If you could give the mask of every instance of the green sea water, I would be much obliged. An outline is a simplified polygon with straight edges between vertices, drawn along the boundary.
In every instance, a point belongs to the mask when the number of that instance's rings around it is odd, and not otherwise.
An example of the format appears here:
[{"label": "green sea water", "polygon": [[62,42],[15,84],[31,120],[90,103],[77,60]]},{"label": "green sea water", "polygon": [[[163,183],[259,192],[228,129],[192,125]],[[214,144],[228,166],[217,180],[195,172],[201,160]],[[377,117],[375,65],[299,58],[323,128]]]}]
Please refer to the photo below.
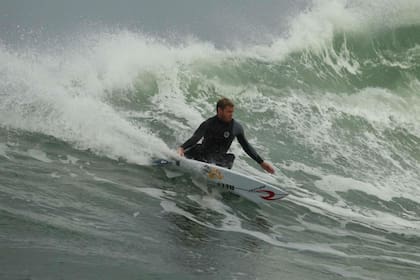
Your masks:
[{"label": "green sea water", "polygon": [[[317,1],[292,20],[287,33],[264,44],[253,43],[222,49],[199,39],[187,39],[172,44],[162,38],[122,29],[99,32],[71,38],[66,46],[12,48],[0,42],[0,279],[419,279],[420,272],[420,20],[417,16],[420,6],[416,1],[403,1],[398,4],[356,1]],[[203,184],[187,174],[172,178],[163,170],[150,165],[151,158],[168,156],[191,135],[201,122],[214,114],[215,102],[224,95],[235,102],[235,119],[243,124],[246,136],[258,152],[276,168],[276,175],[267,175],[234,143],[231,149],[237,156],[233,170],[255,176],[289,191],[290,195],[277,204],[257,205],[232,195],[204,191]]]}]

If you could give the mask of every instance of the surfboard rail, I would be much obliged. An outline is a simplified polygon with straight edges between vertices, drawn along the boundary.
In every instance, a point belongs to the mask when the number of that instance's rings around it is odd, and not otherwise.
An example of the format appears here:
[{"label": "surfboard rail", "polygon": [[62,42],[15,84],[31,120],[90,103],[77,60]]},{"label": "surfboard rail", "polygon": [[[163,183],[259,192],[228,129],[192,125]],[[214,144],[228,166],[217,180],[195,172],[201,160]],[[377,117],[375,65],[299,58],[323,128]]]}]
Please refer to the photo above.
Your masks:
[{"label": "surfboard rail", "polygon": [[251,176],[239,173],[239,172],[222,167],[209,163],[194,160],[183,157],[179,157],[174,159],[158,159],[153,161],[153,165],[162,166],[172,166],[190,171],[203,177],[208,181],[219,187],[223,190],[234,193],[256,203],[260,203],[278,201],[282,199],[288,195],[288,192]]}]

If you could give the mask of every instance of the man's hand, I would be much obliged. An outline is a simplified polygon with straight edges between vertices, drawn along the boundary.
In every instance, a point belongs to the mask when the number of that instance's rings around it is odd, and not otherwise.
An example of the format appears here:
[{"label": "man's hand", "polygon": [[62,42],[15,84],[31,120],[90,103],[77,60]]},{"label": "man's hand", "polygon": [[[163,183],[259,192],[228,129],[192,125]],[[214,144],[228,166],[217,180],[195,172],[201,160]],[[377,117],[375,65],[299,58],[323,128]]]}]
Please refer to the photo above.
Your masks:
[{"label": "man's hand", "polygon": [[267,162],[263,161],[260,165],[261,165],[261,167],[269,173],[274,174],[274,172],[275,172],[273,167]]},{"label": "man's hand", "polygon": [[184,148],[180,147],[179,147],[177,150],[178,155],[182,157],[184,156],[184,151],[185,153]]}]

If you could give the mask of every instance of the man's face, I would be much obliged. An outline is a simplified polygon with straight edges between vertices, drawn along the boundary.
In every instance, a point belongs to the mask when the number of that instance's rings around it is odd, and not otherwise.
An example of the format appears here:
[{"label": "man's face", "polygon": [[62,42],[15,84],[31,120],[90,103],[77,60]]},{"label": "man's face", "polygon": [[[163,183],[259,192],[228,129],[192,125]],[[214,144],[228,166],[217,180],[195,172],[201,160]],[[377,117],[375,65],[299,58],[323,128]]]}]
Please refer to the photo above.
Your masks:
[{"label": "man's face", "polygon": [[224,109],[218,108],[218,116],[221,120],[225,122],[229,122],[232,121],[234,109],[234,107],[230,106],[226,106]]}]

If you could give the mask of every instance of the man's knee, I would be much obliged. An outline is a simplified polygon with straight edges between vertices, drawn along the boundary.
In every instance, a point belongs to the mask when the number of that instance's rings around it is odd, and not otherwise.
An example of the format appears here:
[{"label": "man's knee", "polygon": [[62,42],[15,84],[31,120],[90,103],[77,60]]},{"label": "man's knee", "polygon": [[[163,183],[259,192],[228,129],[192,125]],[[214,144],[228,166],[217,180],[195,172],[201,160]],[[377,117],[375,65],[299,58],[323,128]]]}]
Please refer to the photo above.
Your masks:
[{"label": "man's knee", "polygon": [[202,158],[202,152],[201,154],[200,144],[198,144],[190,148],[184,153],[185,157],[192,159],[199,160]]},{"label": "man's knee", "polygon": [[219,156],[213,158],[212,161],[215,164],[219,166],[224,167],[230,169],[232,168],[234,160],[235,160],[235,155],[233,154],[225,154],[221,155],[217,155]]},{"label": "man's knee", "polygon": [[229,153],[225,155],[226,161],[226,167],[229,169],[231,169],[233,165],[235,159],[235,155],[230,153]]}]

